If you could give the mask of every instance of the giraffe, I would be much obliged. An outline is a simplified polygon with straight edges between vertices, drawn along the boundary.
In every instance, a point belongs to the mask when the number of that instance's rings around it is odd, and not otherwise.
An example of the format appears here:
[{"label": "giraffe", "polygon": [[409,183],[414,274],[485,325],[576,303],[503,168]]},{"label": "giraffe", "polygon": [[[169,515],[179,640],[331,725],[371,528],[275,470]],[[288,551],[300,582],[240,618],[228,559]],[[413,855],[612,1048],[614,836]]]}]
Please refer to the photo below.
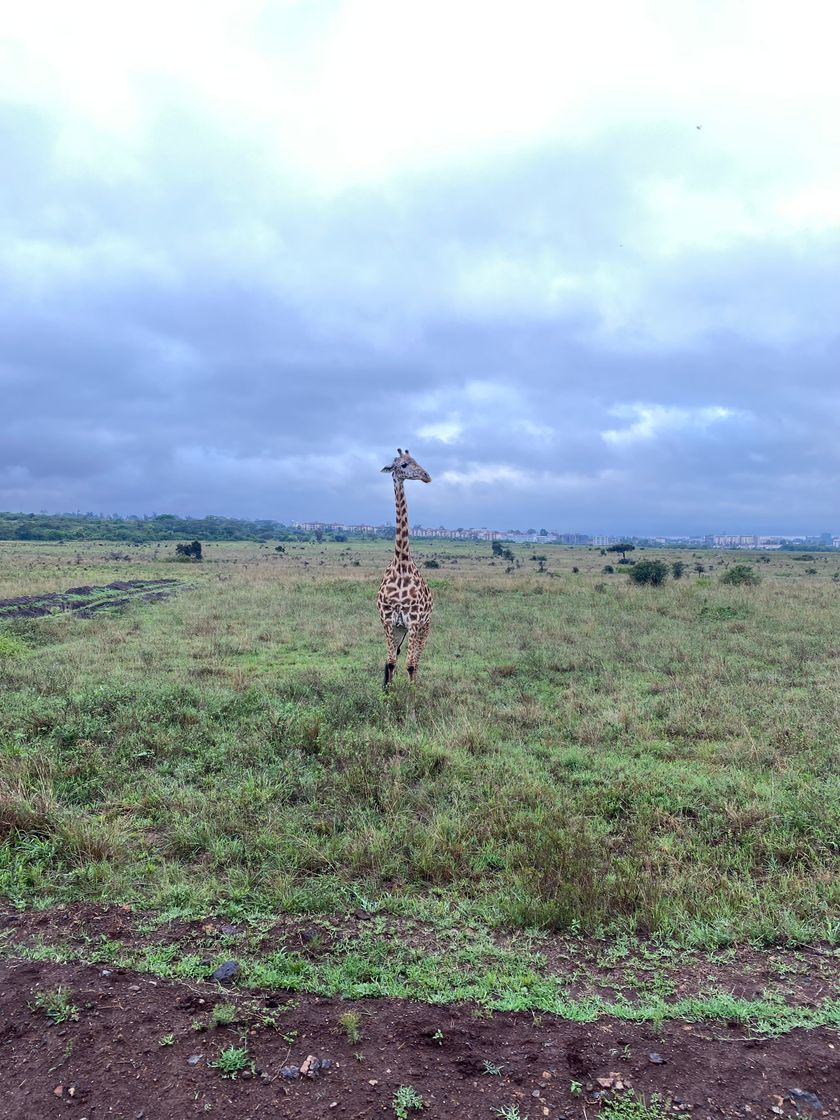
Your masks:
[{"label": "giraffe", "polygon": [[429,632],[432,607],[431,592],[410,555],[407,508],[403,484],[405,480],[419,480],[425,483],[432,481],[429,474],[412,458],[408,450],[399,449],[393,462],[381,470],[392,474],[394,484],[396,513],[396,529],[394,557],[384,574],[377,598],[377,603],[387,643],[387,657],[384,676],[384,689],[388,688],[395,670],[397,657],[404,639],[408,635],[407,671],[411,682],[415,680],[418,661]]}]

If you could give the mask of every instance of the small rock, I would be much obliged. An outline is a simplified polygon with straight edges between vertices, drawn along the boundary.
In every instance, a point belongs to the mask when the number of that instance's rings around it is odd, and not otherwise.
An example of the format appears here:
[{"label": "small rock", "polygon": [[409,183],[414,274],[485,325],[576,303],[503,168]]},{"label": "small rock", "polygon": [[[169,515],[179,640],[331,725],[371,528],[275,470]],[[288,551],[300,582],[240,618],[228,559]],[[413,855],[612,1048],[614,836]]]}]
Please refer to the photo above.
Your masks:
[{"label": "small rock", "polygon": [[138,992],[141,990],[139,984],[133,984],[128,986],[128,991],[134,992]]},{"label": "small rock", "polygon": [[63,1095],[64,1089],[63,1085],[60,1084],[54,1088],[53,1093],[55,1096],[60,1097]]},{"label": "small rock", "polygon": [[239,932],[236,926],[229,923],[226,923],[221,926],[221,930],[222,934],[227,935],[234,935]]},{"label": "small rock", "polygon": [[772,1106],[771,1110],[774,1114],[779,1115],[784,1115],[784,1111],[783,1108],[776,1106]]},{"label": "small rock", "polygon": [[325,1058],[321,1060],[321,1072],[326,1071],[332,1068],[333,1063],[331,1059]]},{"label": "small rock", "polygon": [[195,1066],[202,1060],[203,1056],[202,1054],[190,1055],[186,1060],[188,1065]]},{"label": "small rock", "polygon": [[649,1062],[657,1065],[665,1063],[665,1059],[659,1053],[655,1052],[651,1052],[649,1055]]},{"label": "small rock", "polygon": [[376,1079],[368,1079],[368,1084],[372,1086],[376,1086],[378,1084],[378,1080]]},{"label": "small rock", "polygon": [[540,1091],[541,1090],[537,1089],[533,1091],[532,1092],[532,1097],[537,1098],[541,1097],[540,1096]]},{"label": "small rock", "polygon": [[543,1079],[547,1081],[552,1079],[551,1078],[552,1076],[551,1072],[547,1071],[543,1071],[542,1076]]},{"label": "small rock", "polygon": [[337,1107],[337,1101],[330,1102],[329,1109],[333,1109]]},{"label": "small rock", "polygon": [[113,971],[109,969],[106,969],[102,970],[101,975],[106,978],[111,976]]},{"label": "small rock", "polygon": [[321,1062],[315,1055],[308,1055],[301,1065],[300,1070],[301,1075],[314,1079],[318,1076],[321,1068]]},{"label": "small rock", "polygon": [[284,1080],[294,1080],[298,1079],[300,1072],[299,1068],[295,1066],[284,1066],[281,1070],[281,1075]]},{"label": "small rock", "polygon": [[787,1096],[798,1109],[800,1105],[813,1111],[822,1111],[824,1107],[821,1100],[815,1093],[798,1088],[790,1088],[786,1094]]},{"label": "small rock", "polygon": [[218,981],[222,982],[234,979],[241,973],[241,967],[238,961],[232,960],[223,963],[213,972],[211,978]]}]

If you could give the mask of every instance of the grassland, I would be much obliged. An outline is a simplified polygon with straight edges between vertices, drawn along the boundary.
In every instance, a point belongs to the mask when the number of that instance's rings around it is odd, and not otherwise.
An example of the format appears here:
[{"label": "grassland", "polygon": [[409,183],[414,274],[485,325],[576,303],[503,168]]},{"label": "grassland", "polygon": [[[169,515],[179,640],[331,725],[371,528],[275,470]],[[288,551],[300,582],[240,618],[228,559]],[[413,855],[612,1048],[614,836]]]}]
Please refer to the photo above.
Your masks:
[{"label": "grassland", "polygon": [[336,914],[352,909],[487,930],[549,930],[608,937],[647,937],[682,946],[840,942],[838,726],[840,709],[840,560],[828,554],[803,562],[788,553],[749,558],[763,577],[759,587],[725,587],[718,580],[743,554],[661,554],[686,561],[687,576],[660,589],[634,586],[597,551],[538,547],[548,571],[540,573],[531,548],[516,547],[518,566],[509,573],[485,545],[415,545],[418,563],[435,556],[441,567],[426,572],[436,597],[435,623],[415,690],[401,678],[388,696],[380,691],[384,647],[373,600],[387,545],[351,544],[207,545],[202,565],[173,565],[170,546],[56,545],[0,544],[0,598],[122,579],[180,577],[185,583],[173,598],[87,619],[64,615],[0,623],[0,893],[20,906],[84,900],[124,900],[169,914]]}]

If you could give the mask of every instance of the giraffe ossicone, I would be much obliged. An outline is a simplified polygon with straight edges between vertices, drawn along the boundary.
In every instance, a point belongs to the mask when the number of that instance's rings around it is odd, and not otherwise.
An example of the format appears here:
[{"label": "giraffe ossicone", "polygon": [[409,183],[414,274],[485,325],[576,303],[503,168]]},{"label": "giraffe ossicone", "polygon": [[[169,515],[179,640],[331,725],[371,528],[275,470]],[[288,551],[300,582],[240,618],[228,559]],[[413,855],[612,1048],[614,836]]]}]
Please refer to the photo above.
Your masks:
[{"label": "giraffe ossicone", "polygon": [[410,555],[408,517],[403,482],[415,480],[427,483],[431,481],[430,475],[416,462],[407,449],[398,449],[394,461],[381,470],[392,474],[395,495],[396,527],[394,557],[385,572],[379,589],[377,603],[386,638],[387,652],[383,687],[388,687],[395,671],[397,659],[404,640],[408,637],[406,668],[410,679],[415,680],[420,656],[429,633],[433,603],[431,592]]}]

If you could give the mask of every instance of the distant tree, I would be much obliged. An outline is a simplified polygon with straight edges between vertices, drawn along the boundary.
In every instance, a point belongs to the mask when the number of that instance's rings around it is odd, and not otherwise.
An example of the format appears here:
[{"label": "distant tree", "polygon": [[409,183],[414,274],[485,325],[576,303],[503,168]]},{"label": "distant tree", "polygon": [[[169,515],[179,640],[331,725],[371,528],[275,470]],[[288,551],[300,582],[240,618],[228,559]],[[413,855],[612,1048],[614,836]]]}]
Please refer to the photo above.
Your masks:
[{"label": "distant tree", "polygon": [[176,545],[176,555],[179,559],[187,561],[202,561],[202,545],[200,541],[195,540],[188,544],[184,543],[180,543]]},{"label": "distant tree", "polygon": [[699,575],[706,571],[704,563],[698,562],[693,565],[694,569]]},{"label": "distant tree", "polygon": [[750,565],[742,564],[736,564],[721,576],[720,581],[723,584],[741,586],[753,586],[760,583],[761,578]]},{"label": "distant tree", "polygon": [[286,551],[285,547],[281,544],[279,544],[275,547],[274,551],[278,553],[285,553]]},{"label": "distant tree", "polygon": [[602,569],[603,574],[614,574],[614,568],[612,564],[606,564]]},{"label": "distant tree", "polygon": [[685,565],[683,561],[677,560],[672,563],[671,568],[671,573],[674,579],[677,580],[681,579],[684,573]]},{"label": "distant tree", "polygon": [[644,559],[632,566],[628,573],[631,580],[637,584],[659,586],[663,584],[668,574],[668,565],[661,560],[649,559]]},{"label": "distant tree", "polygon": [[607,552],[621,553],[622,559],[626,560],[626,552],[634,551],[636,546],[630,542],[620,542],[607,547]]}]

